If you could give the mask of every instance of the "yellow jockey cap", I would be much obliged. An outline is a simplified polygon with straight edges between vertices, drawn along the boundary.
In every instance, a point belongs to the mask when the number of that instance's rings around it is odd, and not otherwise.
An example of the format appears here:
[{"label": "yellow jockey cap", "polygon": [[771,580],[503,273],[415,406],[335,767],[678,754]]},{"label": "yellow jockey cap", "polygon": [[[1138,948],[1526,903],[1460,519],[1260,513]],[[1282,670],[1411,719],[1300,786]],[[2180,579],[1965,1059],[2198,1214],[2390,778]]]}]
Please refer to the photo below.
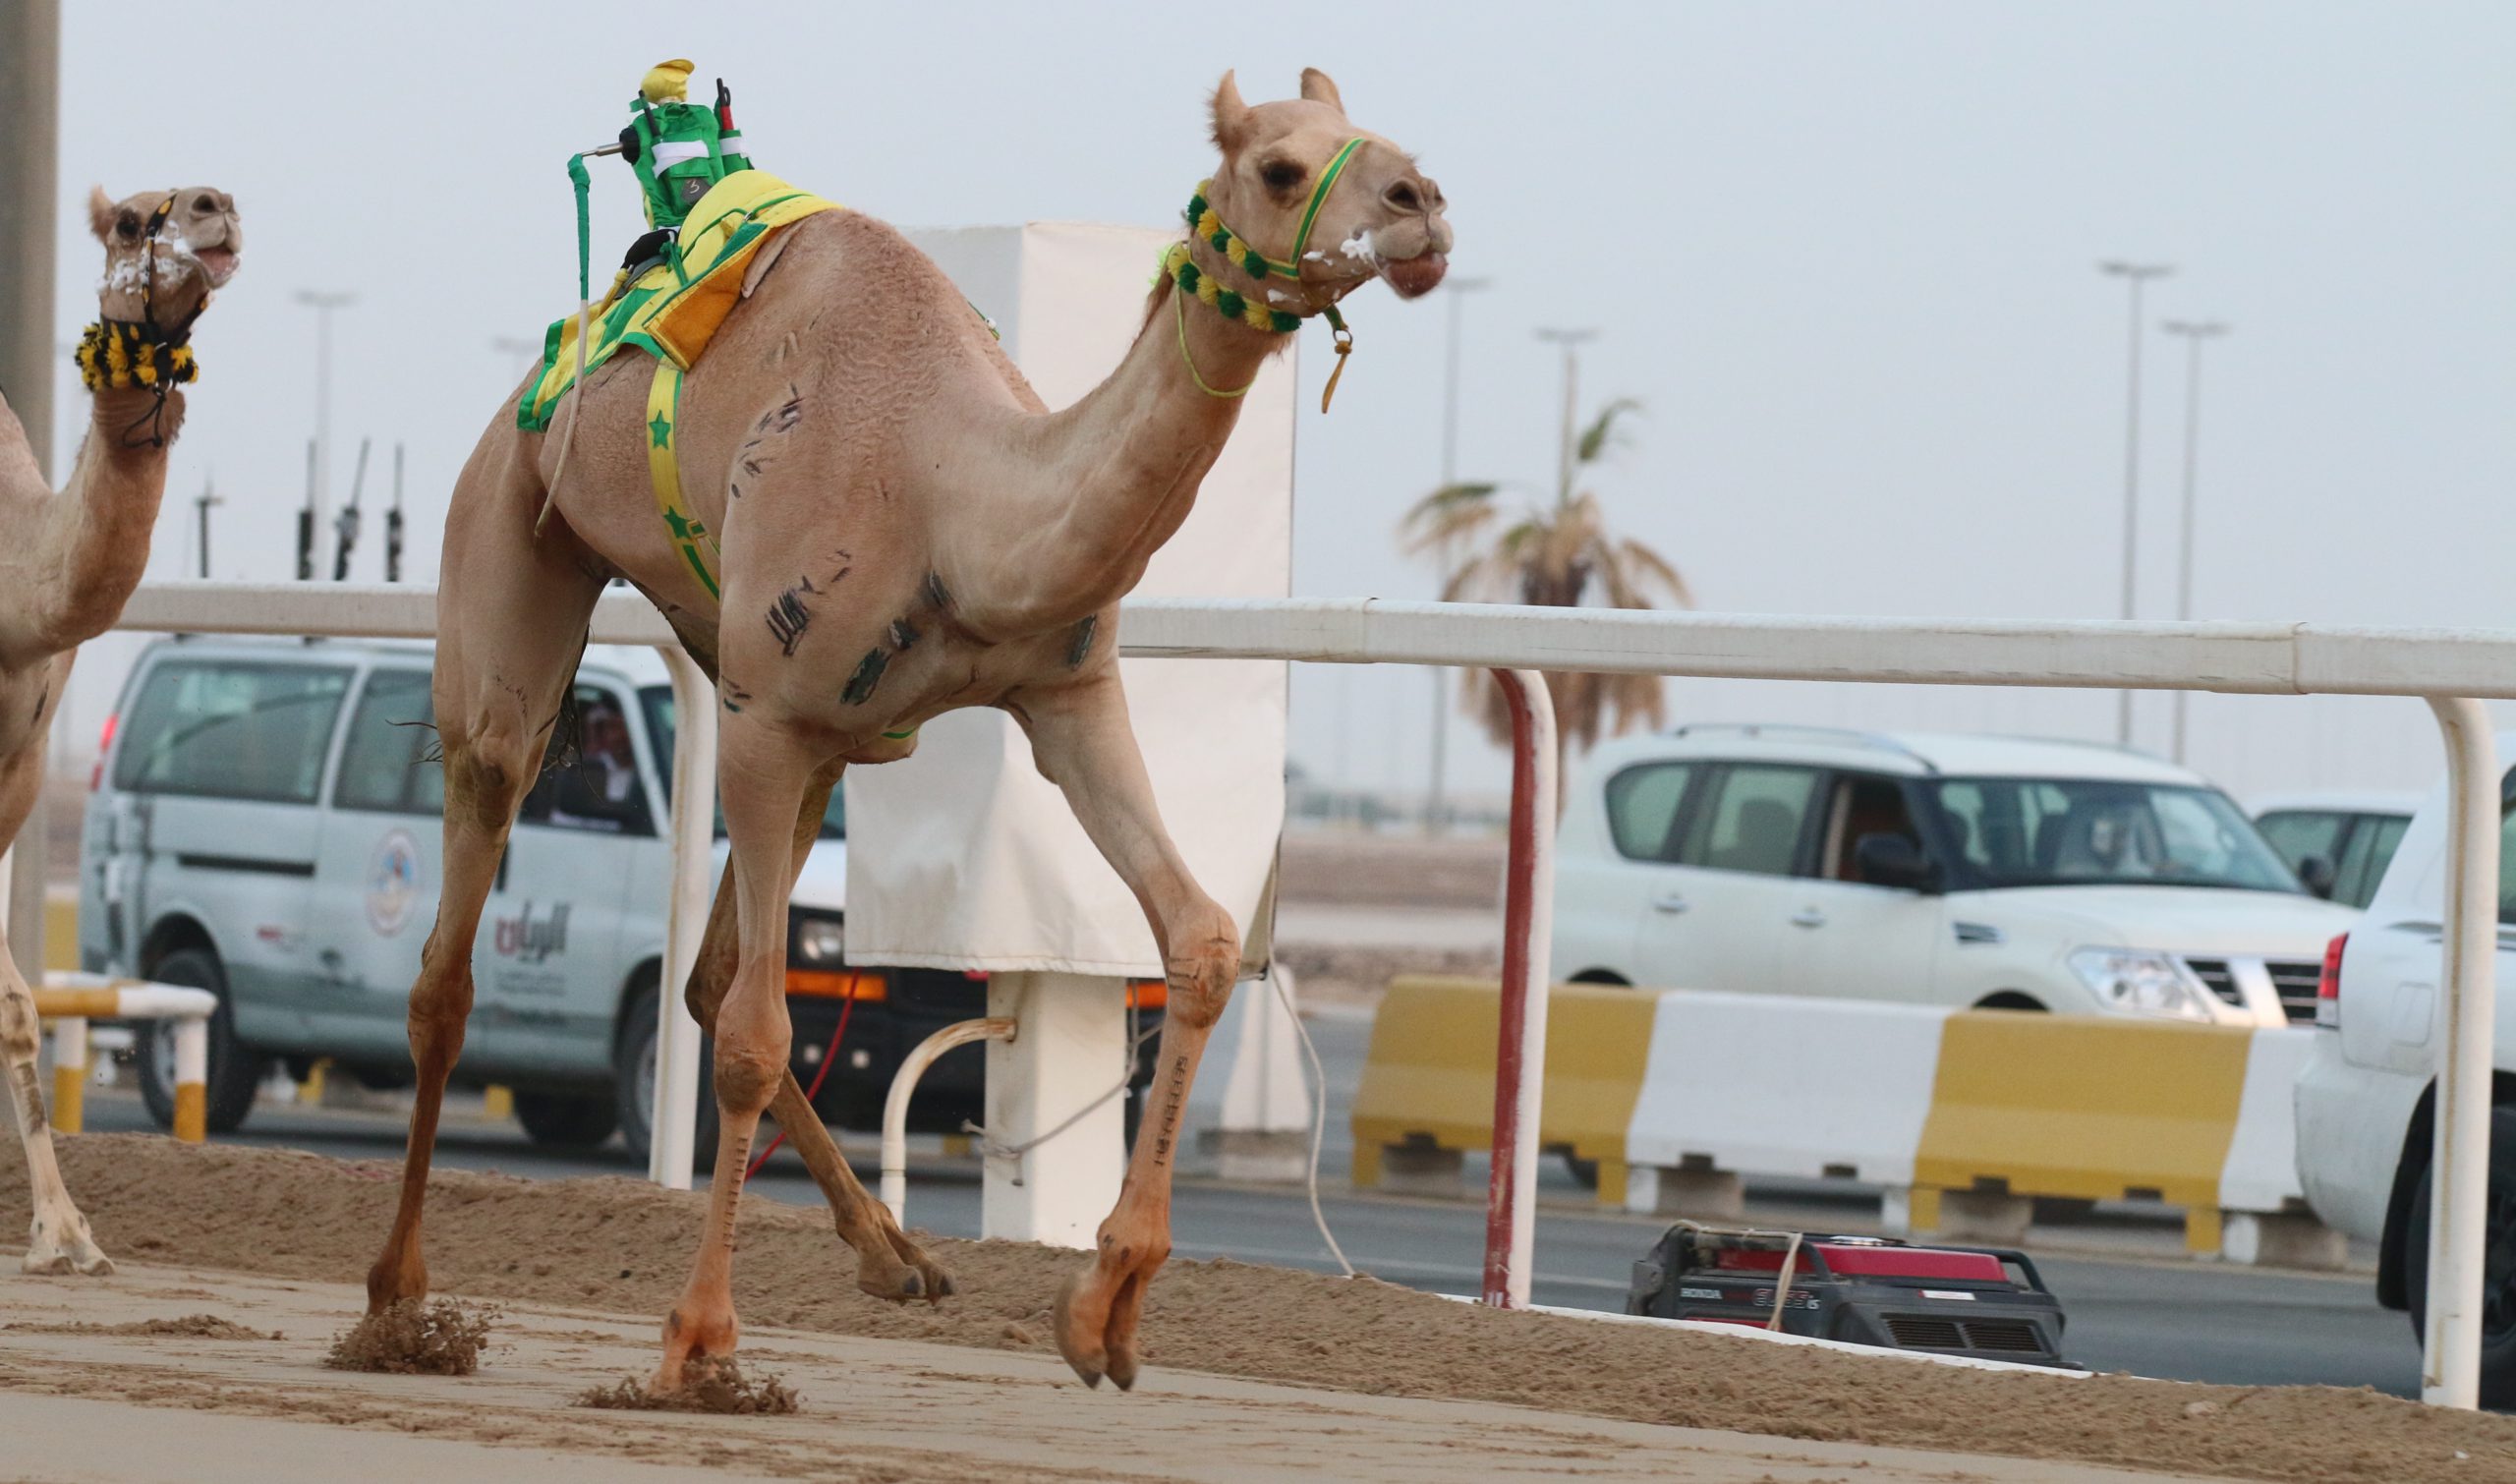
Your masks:
[{"label": "yellow jockey cap", "polygon": [[675,59],[662,62],[650,69],[642,81],[641,95],[650,103],[686,102],[686,85],[695,68],[695,63],[687,59]]}]

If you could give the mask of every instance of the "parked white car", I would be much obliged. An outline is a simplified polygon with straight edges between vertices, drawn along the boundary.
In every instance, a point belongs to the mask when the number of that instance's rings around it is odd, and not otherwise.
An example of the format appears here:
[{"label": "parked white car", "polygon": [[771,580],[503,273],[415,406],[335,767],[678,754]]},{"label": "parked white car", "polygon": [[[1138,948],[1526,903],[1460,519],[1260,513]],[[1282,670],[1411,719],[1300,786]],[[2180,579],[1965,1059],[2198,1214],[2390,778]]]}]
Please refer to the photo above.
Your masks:
[{"label": "parked white car", "polygon": [[[2425,1306],[2433,1128],[2432,1101],[2439,1054],[2447,803],[2442,783],[2422,803],[2361,923],[2331,945],[2319,997],[2318,1036],[2296,1090],[2298,1168],[2309,1202],[2327,1226],[2379,1244],[2375,1296],[2386,1306],[2409,1311],[2417,1332]],[[2516,942],[2501,926],[2496,963],[2499,994],[2492,1054],[2494,1071],[2481,1399],[2492,1407],[2516,1406]],[[2516,921],[2516,871],[2501,868],[2500,924]],[[2503,864],[2516,846],[2516,815],[2503,808],[2498,849]],[[2498,738],[2501,758],[2516,756],[2516,733]],[[2502,800],[2516,776],[2502,781]]]},{"label": "parked white car", "polygon": [[2078,1013],[2121,1013],[2248,1026],[2311,1020],[2322,947],[2357,915],[2309,895],[2233,802],[2200,775],[2150,757],[2096,745],[1958,735],[1876,735],[1806,726],[1718,725],[1619,740],[1596,749],[1572,788],[1560,834],[1552,970],[1563,980]]}]

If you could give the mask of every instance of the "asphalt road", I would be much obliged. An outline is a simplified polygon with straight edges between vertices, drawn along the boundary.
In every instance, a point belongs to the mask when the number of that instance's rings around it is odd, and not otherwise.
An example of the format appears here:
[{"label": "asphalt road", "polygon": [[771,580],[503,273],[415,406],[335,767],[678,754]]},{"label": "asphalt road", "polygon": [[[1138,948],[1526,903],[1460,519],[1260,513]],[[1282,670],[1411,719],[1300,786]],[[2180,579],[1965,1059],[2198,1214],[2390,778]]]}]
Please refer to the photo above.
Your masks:
[{"label": "asphalt road", "polygon": [[[2081,1365],[2167,1378],[2254,1385],[2318,1383],[2417,1394],[2418,1353],[2405,1318],[2376,1307],[2365,1274],[2326,1276],[2258,1271],[2145,1255],[2175,1251],[2173,1225],[2102,1212],[2094,1225],[2069,1234],[2073,1252],[2039,1247],[2036,1260],[2068,1314],[2066,1354]],[[1432,1291],[1474,1292],[1481,1249],[1481,1205],[1466,1188],[1458,1201],[1396,1199],[1324,1190],[1326,1218],[1355,1267],[1383,1279]],[[1223,1256],[1319,1271],[1336,1270],[1300,1190],[1246,1186],[1183,1177],[1173,1207],[1175,1251],[1189,1257]],[[1619,1310],[1630,1265],[1653,1245],[1660,1224],[1582,1207],[1580,1189],[1552,1169],[1536,1236],[1538,1302]],[[515,1126],[483,1120],[451,1103],[437,1157],[442,1167],[500,1170],[527,1178],[644,1172],[618,1146],[583,1157],[557,1157],[533,1147]],[[404,1122],[396,1113],[298,1109],[265,1104],[233,1140],[355,1158],[398,1158]],[[937,1139],[915,1139],[907,1211],[913,1226],[947,1235],[978,1236],[980,1194],[977,1161],[942,1155]],[[1857,1231],[1875,1224],[1875,1202],[1857,1193],[1801,1186],[1751,1186],[1749,1216],[1758,1221]],[[798,1162],[782,1151],[752,1186],[757,1194],[796,1204],[820,1199]],[[87,1104],[87,1127],[101,1131],[151,1128],[136,1097],[99,1089]],[[870,1138],[852,1134],[846,1142],[870,1184]],[[1333,1186],[1342,1186],[1343,1160],[1326,1161]]]}]

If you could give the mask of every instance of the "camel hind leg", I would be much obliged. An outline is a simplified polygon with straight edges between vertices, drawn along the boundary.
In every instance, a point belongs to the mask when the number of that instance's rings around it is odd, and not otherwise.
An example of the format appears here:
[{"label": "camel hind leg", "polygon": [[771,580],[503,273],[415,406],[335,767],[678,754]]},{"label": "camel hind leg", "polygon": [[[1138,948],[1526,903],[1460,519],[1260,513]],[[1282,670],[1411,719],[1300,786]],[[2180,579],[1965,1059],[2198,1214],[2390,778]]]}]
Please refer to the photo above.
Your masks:
[{"label": "camel hind leg", "polygon": [[[935,1303],[956,1290],[950,1275],[902,1230],[887,1209],[865,1190],[812,1106],[790,1065],[783,1073],[770,1113],[804,1161],[829,1205],[838,1234],[859,1255],[858,1288],[874,1296],[900,1302],[922,1296]],[[695,1020],[713,1036],[719,1006],[733,976],[737,955],[735,894],[730,872],[720,884],[684,997]],[[789,893],[816,839],[830,794],[843,772],[844,763],[831,763],[817,771],[808,783],[794,828],[786,886]]]},{"label": "camel hind leg", "polygon": [[593,607],[601,588],[600,569],[562,522],[534,534],[542,486],[532,469],[532,443],[511,435],[502,448],[485,442],[464,470],[450,504],[437,612],[439,634],[431,686],[446,781],[440,900],[410,999],[407,1029],[418,1082],[397,1212],[387,1241],[367,1280],[371,1314],[427,1292],[428,1277],[420,1240],[424,1198],[445,1083],[460,1054],[474,996],[471,963],[477,930],[518,809],[539,769],[552,721],[581,656]]},{"label": "camel hind leg", "polygon": [[[32,994],[15,966],[4,933],[0,933],[0,1077],[6,1080],[32,1189],[32,1220],[22,1271],[33,1274],[110,1275],[114,1266],[94,1242],[88,1223],[72,1198],[59,1171],[38,1073],[39,1024]],[[22,752],[0,764],[0,843],[14,840],[32,811],[43,773],[44,736],[39,730]],[[67,656],[60,657],[53,683],[66,679]]]}]

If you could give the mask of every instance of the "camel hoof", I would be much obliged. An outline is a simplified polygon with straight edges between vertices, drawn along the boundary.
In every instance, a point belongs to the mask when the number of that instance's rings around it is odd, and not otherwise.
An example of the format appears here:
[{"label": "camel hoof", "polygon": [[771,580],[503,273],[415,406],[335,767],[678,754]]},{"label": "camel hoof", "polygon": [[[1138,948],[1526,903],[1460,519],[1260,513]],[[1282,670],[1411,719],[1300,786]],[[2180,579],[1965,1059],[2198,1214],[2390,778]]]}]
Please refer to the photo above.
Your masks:
[{"label": "camel hoof", "polygon": [[929,1288],[922,1274],[914,1268],[896,1261],[882,1263],[867,1257],[861,1261],[857,1285],[863,1293],[894,1303],[903,1303],[929,1294]]},{"label": "camel hoof", "polygon": [[29,1275],[47,1276],[77,1275],[94,1277],[112,1276],[116,1267],[92,1241],[83,1237],[68,1247],[52,1246],[30,1247],[22,1258],[22,1272]]},{"label": "camel hoof", "polygon": [[[1053,1307],[1053,1328],[1060,1354],[1087,1387],[1097,1389],[1110,1367],[1100,1323],[1079,1323],[1073,1310],[1077,1292],[1090,1282],[1090,1268],[1073,1274],[1061,1286]],[[1122,1385],[1132,1384],[1132,1372]]]},{"label": "camel hoof", "polygon": [[1139,1371],[1138,1362],[1131,1346],[1113,1346],[1109,1352],[1107,1374],[1121,1392],[1131,1392]]}]

